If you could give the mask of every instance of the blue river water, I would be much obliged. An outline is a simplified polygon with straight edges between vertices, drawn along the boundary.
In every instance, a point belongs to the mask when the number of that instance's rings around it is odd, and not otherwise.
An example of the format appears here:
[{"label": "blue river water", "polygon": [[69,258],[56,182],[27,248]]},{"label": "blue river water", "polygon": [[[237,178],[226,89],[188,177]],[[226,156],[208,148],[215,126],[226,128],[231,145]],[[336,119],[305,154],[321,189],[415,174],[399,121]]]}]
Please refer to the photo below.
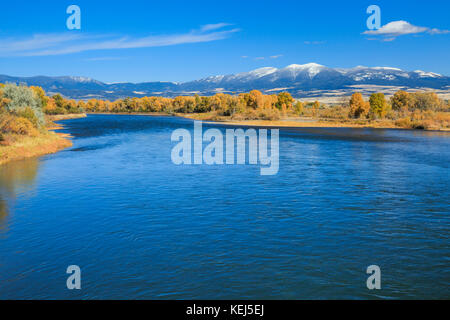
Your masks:
[{"label": "blue river water", "polygon": [[[259,165],[175,165],[171,160],[171,133],[178,128],[193,130],[193,121],[181,118],[116,115],[91,115],[86,118],[60,122],[73,137],[73,147],[52,155],[10,163],[0,168],[0,299],[379,299],[397,299],[450,298],[450,133],[371,129],[319,128],[287,128],[280,131],[279,174],[272,176],[261,176]],[[81,267],[81,290],[67,290],[67,268],[70,264]],[[368,290],[366,270],[372,264],[381,268],[381,290]],[[204,124],[205,127],[224,129],[221,125]]]}]

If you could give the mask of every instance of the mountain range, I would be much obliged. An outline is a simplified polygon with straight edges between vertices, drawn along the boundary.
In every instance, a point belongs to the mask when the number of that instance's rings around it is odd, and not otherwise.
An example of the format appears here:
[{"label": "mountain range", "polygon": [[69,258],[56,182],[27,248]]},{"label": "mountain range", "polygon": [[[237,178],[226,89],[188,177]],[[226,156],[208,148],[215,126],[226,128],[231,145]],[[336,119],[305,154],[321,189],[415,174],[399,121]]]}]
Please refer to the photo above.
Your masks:
[{"label": "mountain range", "polygon": [[295,97],[300,98],[308,96],[311,92],[320,91],[346,90],[356,86],[393,86],[408,89],[421,89],[425,88],[443,90],[450,90],[450,77],[431,72],[420,71],[405,71],[397,68],[385,67],[370,67],[358,66],[350,69],[336,68],[331,68],[314,63],[302,64],[304,65],[293,64],[283,68],[266,67],[247,72],[227,75],[213,76],[198,80],[183,83],[167,82],[121,83],[104,83],[90,78],[69,76],[55,77],[38,76],[34,77],[17,77],[0,75],[0,83],[23,83],[27,85],[41,86],[50,95],[59,93],[68,98],[75,99],[84,99],[97,98],[113,100],[126,97],[161,96],[194,95],[212,95],[219,92],[228,93],[237,93],[246,92],[256,89],[268,94],[283,91],[288,91]]}]

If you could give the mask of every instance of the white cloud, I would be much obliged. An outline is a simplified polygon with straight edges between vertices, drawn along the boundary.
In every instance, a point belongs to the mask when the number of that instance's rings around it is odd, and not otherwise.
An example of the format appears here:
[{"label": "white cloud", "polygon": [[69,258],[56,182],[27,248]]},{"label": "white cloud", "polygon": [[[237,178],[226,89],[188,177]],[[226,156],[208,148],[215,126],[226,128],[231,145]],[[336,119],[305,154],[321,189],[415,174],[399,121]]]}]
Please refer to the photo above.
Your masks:
[{"label": "white cloud", "polygon": [[277,59],[281,57],[283,57],[283,55],[279,54],[280,55],[275,55],[269,57],[272,59]]},{"label": "white cloud", "polygon": [[449,33],[449,30],[440,30],[435,28],[433,29],[427,27],[415,26],[406,21],[401,20],[399,21],[394,21],[387,24],[376,30],[371,30],[363,32],[363,34],[387,37],[382,39],[382,41],[393,41],[397,37],[403,35],[426,33],[435,34],[442,34]]},{"label": "white cloud", "polygon": [[236,28],[223,30],[228,24],[221,23],[221,24],[210,25],[204,26],[197,30],[182,34],[164,35],[154,35],[145,37],[135,38],[124,36],[86,34],[70,32],[59,34],[42,34],[34,35],[27,39],[0,39],[0,56],[44,56],[68,54],[97,50],[107,50],[172,46],[174,45],[215,41],[225,39],[240,30]]},{"label": "white cloud", "polygon": [[372,30],[364,32],[364,34],[375,35],[386,35],[397,36],[401,35],[421,33],[427,31],[428,28],[415,26],[405,21],[394,21],[387,24],[376,30]]}]

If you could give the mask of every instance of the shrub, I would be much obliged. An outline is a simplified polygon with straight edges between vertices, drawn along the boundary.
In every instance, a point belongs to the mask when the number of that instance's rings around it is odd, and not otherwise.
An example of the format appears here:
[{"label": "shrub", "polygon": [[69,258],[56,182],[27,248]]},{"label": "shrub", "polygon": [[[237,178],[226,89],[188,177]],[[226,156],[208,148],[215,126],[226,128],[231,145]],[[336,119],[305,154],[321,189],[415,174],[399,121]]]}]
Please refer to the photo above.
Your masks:
[{"label": "shrub", "polygon": [[[349,108],[341,106],[332,106],[321,110],[320,115],[321,118],[332,119],[339,119],[343,120],[348,118],[348,115],[352,112],[348,110],[350,109]],[[357,119],[361,113],[358,113],[358,114]]]},{"label": "shrub", "polygon": [[19,110],[21,111],[16,112],[17,116],[20,117],[27,119],[32,123],[34,127],[38,128],[40,124],[39,121],[39,120],[35,113],[30,107],[26,107],[26,108]]},{"label": "shrub", "polygon": [[406,128],[412,128],[413,126],[413,125],[409,117],[404,117],[406,118],[402,118],[395,121],[395,125],[399,127]]},{"label": "shrub", "polygon": [[[5,105],[7,112],[17,115],[24,113],[26,118],[31,117],[33,121],[36,121],[36,127],[43,125],[45,121],[40,98],[30,89],[24,86],[18,86],[14,84],[7,84],[2,88],[3,94],[3,98],[8,99]],[[24,109],[31,108],[31,113]],[[32,112],[34,116],[31,115]]]},{"label": "shrub", "polygon": [[21,135],[36,136],[39,134],[38,130],[34,127],[31,121],[25,118],[21,117],[16,117],[11,115],[7,115],[2,117],[0,121],[0,132],[5,134],[8,133]]}]

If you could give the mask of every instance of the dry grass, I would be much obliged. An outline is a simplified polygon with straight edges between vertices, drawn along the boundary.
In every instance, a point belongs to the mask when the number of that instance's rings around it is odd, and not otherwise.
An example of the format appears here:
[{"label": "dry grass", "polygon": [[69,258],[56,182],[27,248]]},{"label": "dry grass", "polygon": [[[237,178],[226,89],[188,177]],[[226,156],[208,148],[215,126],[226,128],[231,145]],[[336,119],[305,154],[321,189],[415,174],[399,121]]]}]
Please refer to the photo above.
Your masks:
[{"label": "dry grass", "polygon": [[237,121],[231,120],[223,121],[224,124],[234,125],[255,126],[280,127],[337,127],[360,128],[398,128],[393,121],[385,120],[375,121],[353,120],[323,120],[300,118],[296,119],[292,119],[276,120],[249,120]]},{"label": "dry grass", "polygon": [[82,114],[71,114],[53,115],[48,115],[47,118],[50,121],[58,121],[71,119],[75,119],[84,118],[88,116],[84,113],[80,113]]},{"label": "dry grass", "polygon": [[359,128],[378,128],[389,129],[393,128],[404,129],[412,129],[435,130],[447,131],[450,130],[450,113],[446,112],[438,112],[430,115],[426,115],[412,119],[407,117],[394,120],[390,119],[380,119],[376,120],[360,119],[341,119],[321,117],[322,118],[312,117],[288,117],[278,120],[254,120],[236,117],[232,118],[223,116],[219,117],[212,113],[198,114],[176,114],[179,116],[191,119],[215,122],[219,122],[231,125],[256,126],[279,127],[336,127]]},{"label": "dry grass", "polygon": [[4,140],[0,146],[0,165],[10,161],[17,160],[49,154],[54,153],[65,148],[72,146],[72,142],[70,140],[66,139],[67,135],[59,134],[52,132],[42,133],[36,137],[13,135],[9,134],[4,136]]}]

